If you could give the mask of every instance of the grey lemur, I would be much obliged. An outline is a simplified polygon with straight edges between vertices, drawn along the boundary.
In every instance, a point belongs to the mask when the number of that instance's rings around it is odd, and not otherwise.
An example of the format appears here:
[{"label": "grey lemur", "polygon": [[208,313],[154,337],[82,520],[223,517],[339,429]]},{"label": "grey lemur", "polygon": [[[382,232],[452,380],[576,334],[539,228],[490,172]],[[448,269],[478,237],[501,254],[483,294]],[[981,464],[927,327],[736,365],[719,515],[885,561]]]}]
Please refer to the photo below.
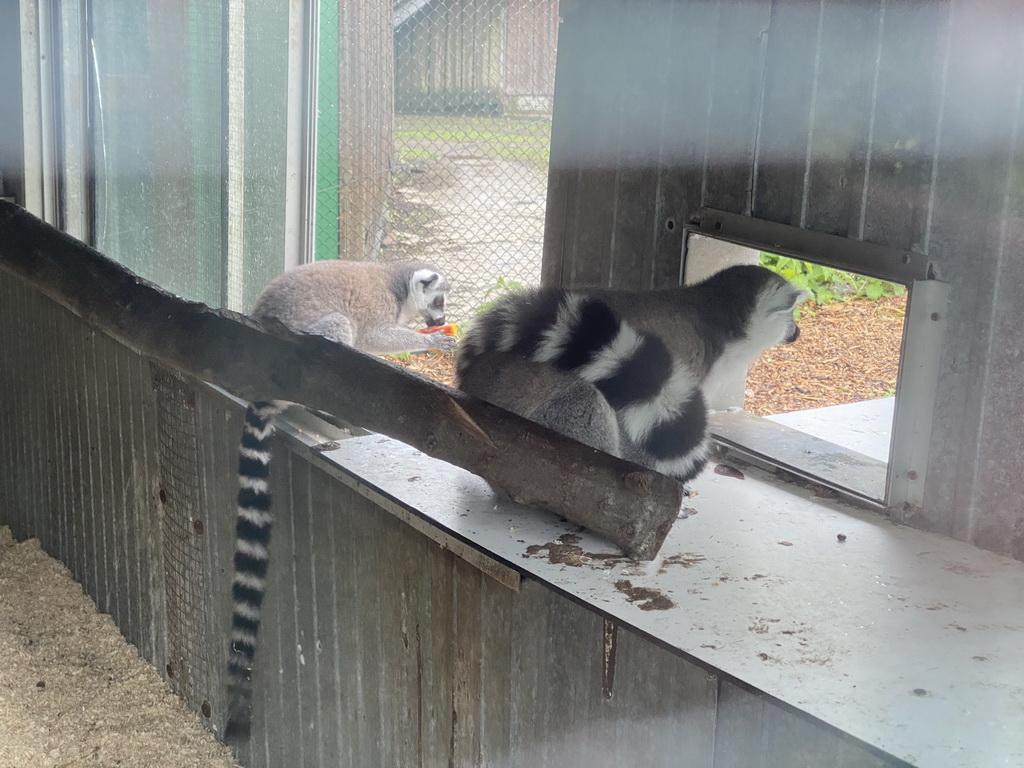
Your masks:
[{"label": "grey lemur", "polygon": [[[275,278],[257,299],[252,315],[262,321],[276,319],[294,332],[320,335],[366,352],[382,354],[423,349],[453,350],[457,341],[441,332],[420,334],[404,326],[418,316],[429,326],[443,325],[448,282],[440,271],[427,264],[412,262],[379,263],[340,261],[324,261],[298,267]],[[228,665],[228,717],[224,733],[225,741],[237,743],[247,740],[251,729],[252,669],[265,592],[269,555],[268,549],[273,521],[269,483],[270,447],[274,431],[273,418],[281,411],[282,403],[256,402],[248,406],[239,451],[239,482],[232,595],[233,611],[230,655]]]},{"label": "grey lemur", "polygon": [[688,482],[703,469],[707,458],[706,426],[708,405],[718,406],[718,384],[742,373],[767,347],[795,341],[799,333],[792,311],[807,295],[770,270],[757,266],[734,266],[721,271],[693,286],[651,291],[537,289],[506,296],[475,321],[458,349],[457,382],[464,391],[555,429],[579,441]]},{"label": "grey lemur", "polygon": [[415,262],[360,262],[333,260],[304,265],[281,274],[270,283],[256,301],[252,314],[259,320],[275,318],[295,332],[320,335],[370,353],[385,354],[421,349],[453,350],[456,345],[455,339],[440,332],[424,335],[405,327],[409,321],[420,318],[430,327],[445,324],[445,301],[449,286],[443,274],[431,265]]}]

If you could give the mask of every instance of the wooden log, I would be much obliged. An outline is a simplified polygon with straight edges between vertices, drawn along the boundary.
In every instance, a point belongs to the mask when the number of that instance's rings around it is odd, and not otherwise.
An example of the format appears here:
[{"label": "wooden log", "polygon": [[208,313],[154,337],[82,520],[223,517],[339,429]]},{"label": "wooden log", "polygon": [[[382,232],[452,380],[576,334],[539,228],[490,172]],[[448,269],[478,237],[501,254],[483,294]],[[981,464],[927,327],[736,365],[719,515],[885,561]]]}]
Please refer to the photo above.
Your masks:
[{"label": "wooden log", "polygon": [[178,298],[12,204],[0,202],[0,266],[30,282],[34,287],[134,351],[251,400],[287,400],[332,413],[362,427],[397,439],[430,455],[466,469],[504,489],[514,500],[547,508],[614,542],[631,558],[653,559],[675,520],[682,501],[682,486],[670,478],[588,447],[523,418],[375,357],[316,336],[292,334],[281,326],[265,329],[247,316]]}]

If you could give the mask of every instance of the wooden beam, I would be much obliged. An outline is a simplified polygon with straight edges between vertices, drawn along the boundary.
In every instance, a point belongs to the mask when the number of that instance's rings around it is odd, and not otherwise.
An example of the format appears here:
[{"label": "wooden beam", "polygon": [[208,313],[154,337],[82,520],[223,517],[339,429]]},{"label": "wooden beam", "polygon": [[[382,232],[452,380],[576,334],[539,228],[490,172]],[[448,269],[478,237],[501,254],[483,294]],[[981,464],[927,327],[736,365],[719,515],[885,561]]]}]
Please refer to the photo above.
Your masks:
[{"label": "wooden beam", "polygon": [[515,501],[545,507],[612,541],[633,558],[653,559],[675,520],[682,501],[682,486],[669,477],[592,449],[516,415],[372,356],[316,336],[292,334],[281,326],[266,329],[247,316],[178,298],[10,203],[0,202],[0,266],[28,281],[34,287],[134,351],[251,400],[285,399],[341,416],[355,424],[405,442],[431,456],[465,468],[504,489]]}]

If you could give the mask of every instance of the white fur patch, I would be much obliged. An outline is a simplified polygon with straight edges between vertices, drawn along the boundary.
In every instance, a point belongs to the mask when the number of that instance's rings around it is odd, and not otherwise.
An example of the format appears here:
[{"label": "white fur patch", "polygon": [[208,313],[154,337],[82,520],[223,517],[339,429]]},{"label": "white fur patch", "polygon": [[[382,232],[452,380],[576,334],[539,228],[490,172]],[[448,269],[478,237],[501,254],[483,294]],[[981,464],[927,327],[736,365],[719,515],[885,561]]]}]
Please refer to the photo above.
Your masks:
[{"label": "white fur patch", "polygon": [[697,378],[686,365],[676,364],[668,381],[655,396],[643,402],[629,406],[622,410],[621,417],[628,436],[635,442],[641,442],[660,424],[675,418],[690,399],[697,387]]},{"label": "white fur patch", "polygon": [[415,271],[410,280],[410,286],[411,292],[416,292],[422,294],[431,289],[426,286],[436,281],[441,282],[441,275],[435,270],[422,268]]},{"label": "white fur patch", "polygon": [[266,560],[270,557],[266,547],[258,543],[241,539],[236,540],[236,551],[258,560]]},{"label": "white fur patch", "polygon": [[266,580],[251,573],[239,572],[234,574],[233,584],[260,592],[264,592],[266,588]]},{"label": "white fur patch", "polygon": [[264,451],[259,451],[244,447],[239,447],[239,454],[244,457],[258,462],[264,465],[270,464],[271,456],[270,452]]},{"label": "white fur patch", "polygon": [[707,457],[708,443],[705,438],[699,445],[682,456],[666,460],[655,461],[655,467],[660,473],[675,477],[690,477],[698,463]]},{"label": "white fur patch", "polygon": [[497,341],[497,349],[501,352],[507,352],[511,350],[519,340],[519,332],[511,306],[504,306],[498,312],[500,323],[499,337]]},{"label": "white fur patch", "polygon": [[250,490],[256,493],[263,494],[269,494],[269,485],[266,480],[249,476],[239,475],[239,484],[240,488]]},{"label": "white fur patch", "polygon": [[232,630],[231,639],[233,643],[240,643],[255,647],[256,643],[256,636],[252,633],[240,628],[236,628]]},{"label": "white fur patch", "polygon": [[261,617],[261,609],[248,603],[236,600],[233,604],[233,612],[237,615],[252,621],[259,621]]},{"label": "white fur patch", "polygon": [[579,376],[591,383],[607,379],[614,375],[624,363],[630,359],[638,350],[643,342],[641,338],[627,323],[621,323],[619,331],[611,343],[601,349],[592,361],[580,369]]},{"label": "white fur patch", "polygon": [[262,442],[274,434],[275,428],[272,423],[266,423],[262,429],[258,429],[246,422],[243,426],[244,431],[258,440]]},{"label": "white fur patch", "polygon": [[288,405],[288,401],[271,401],[271,403],[259,408],[254,408],[255,413],[264,421],[268,421],[281,412]]},{"label": "white fur patch", "polygon": [[541,340],[533,357],[534,361],[541,363],[550,363],[562,355],[571,335],[580,322],[580,308],[583,302],[582,298],[574,294],[568,294],[559,308],[555,322],[543,332]]},{"label": "white fur patch", "polygon": [[270,512],[248,507],[238,507],[237,512],[237,516],[244,519],[257,527],[262,528],[275,522],[273,516]]}]

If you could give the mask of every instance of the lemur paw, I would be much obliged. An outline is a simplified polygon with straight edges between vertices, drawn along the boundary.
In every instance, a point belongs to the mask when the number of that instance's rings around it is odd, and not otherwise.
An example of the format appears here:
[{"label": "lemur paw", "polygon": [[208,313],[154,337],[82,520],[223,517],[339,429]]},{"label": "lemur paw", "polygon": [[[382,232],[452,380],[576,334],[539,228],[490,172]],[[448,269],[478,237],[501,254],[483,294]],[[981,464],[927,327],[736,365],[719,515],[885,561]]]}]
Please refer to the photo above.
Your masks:
[{"label": "lemur paw", "polygon": [[432,333],[425,335],[429,343],[429,349],[434,349],[446,352],[454,351],[458,345],[458,341],[455,337],[447,335],[442,331]]}]

